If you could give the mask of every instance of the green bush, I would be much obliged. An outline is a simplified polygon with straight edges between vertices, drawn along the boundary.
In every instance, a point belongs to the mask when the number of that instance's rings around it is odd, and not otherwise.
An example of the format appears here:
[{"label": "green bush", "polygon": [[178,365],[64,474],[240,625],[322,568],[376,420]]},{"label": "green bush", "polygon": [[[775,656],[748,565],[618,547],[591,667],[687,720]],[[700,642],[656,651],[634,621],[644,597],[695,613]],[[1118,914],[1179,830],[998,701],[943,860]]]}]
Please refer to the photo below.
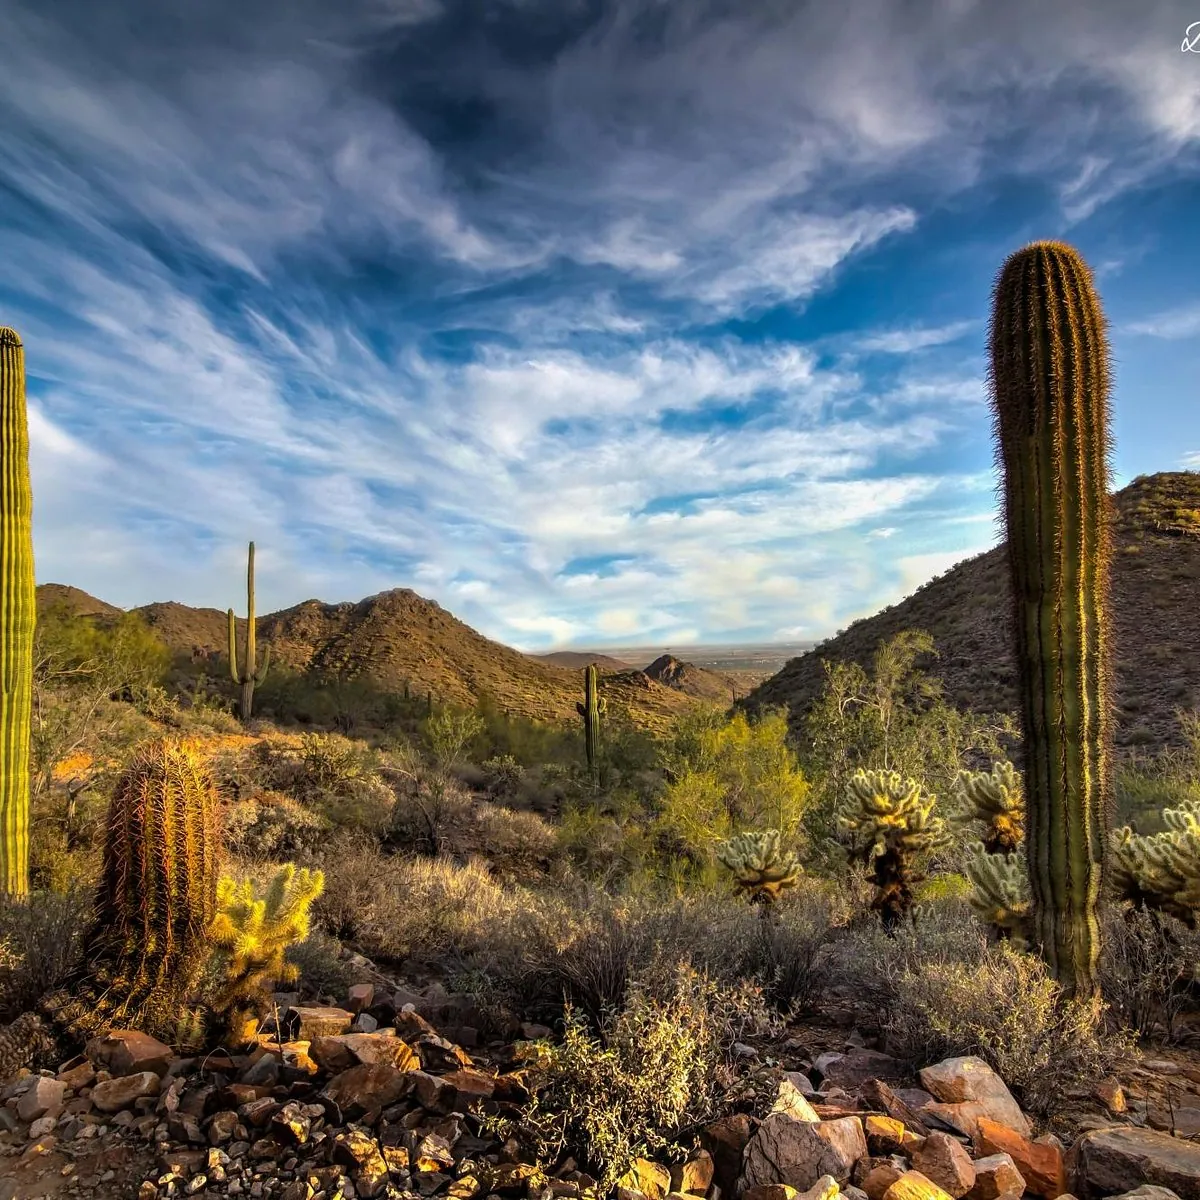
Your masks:
[{"label": "green bush", "polygon": [[736,1078],[731,1047],[759,1018],[752,995],[730,993],[727,989],[684,965],[673,972],[668,986],[642,979],[632,980],[621,1005],[606,1012],[598,1032],[579,1011],[567,1008],[562,1044],[546,1046],[531,1075],[535,1098],[522,1111],[520,1127],[532,1140],[538,1160],[550,1169],[569,1151],[581,1154],[585,1165],[596,1173],[601,1191],[608,1192],[637,1156],[671,1160],[684,1156],[677,1141],[682,1133],[720,1114],[725,1094]]},{"label": "green bush", "polygon": [[225,843],[230,852],[244,859],[269,862],[289,861],[316,850],[328,835],[330,823],[287,795],[277,792],[261,792],[247,799],[236,801],[225,808],[223,815]]}]

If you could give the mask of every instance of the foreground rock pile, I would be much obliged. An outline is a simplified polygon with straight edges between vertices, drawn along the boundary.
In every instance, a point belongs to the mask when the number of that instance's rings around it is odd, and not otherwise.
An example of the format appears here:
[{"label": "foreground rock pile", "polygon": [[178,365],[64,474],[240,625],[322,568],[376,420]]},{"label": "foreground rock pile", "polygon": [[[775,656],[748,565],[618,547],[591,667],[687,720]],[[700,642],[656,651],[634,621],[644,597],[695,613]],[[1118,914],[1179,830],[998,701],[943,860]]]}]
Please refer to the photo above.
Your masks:
[{"label": "foreground rock pile", "polygon": [[[0,1091],[0,1200],[38,1196],[243,1197],[247,1200],[348,1200],[377,1197],[452,1200],[588,1200],[598,1194],[595,1180],[569,1160],[549,1175],[514,1141],[502,1142],[488,1132],[491,1118],[517,1115],[530,1087],[522,1041],[493,1043],[479,1051],[475,1029],[460,1022],[443,1037],[422,1011],[437,1019],[438,1010],[410,992],[379,998],[369,983],[354,987],[345,1007],[284,1006],[278,1027],[247,1052],[183,1060],[142,1032],[124,1031],[90,1042],[84,1055],[55,1071],[21,1077]],[[1119,1121],[1095,1122],[1069,1149],[1051,1135],[1037,1136],[1002,1080],[978,1058],[951,1059],[920,1071],[921,1088],[905,1088],[899,1065],[885,1054],[859,1047],[802,1062],[803,1070],[780,1072],[767,1114],[735,1113],[696,1131],[696,1147],[684,1163],[636,1161],[617,1185],[617,1200],[835,1200],[1019,1200],[1124,1196],[1128,1200],[1200,1200],[1200,1144]],[[1110,1113],[1120,1113],[1120,1088],[1112,1084],[1104,1093]],[[525,1026],[523,1040],[549,1036],[549,1030]]]}]

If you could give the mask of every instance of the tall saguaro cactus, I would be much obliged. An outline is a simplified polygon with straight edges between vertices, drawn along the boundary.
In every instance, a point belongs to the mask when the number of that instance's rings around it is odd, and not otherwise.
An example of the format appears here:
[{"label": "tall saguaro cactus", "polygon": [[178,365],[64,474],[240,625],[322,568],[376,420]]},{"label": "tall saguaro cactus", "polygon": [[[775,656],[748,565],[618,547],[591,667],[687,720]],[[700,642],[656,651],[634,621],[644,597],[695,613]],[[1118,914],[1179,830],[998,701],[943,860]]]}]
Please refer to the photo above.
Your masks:
[{"label": "tall saguaro cactus", "polygon": [[1105,318],[1088,267],[1074,249],[1059,242],[1038,242],[1010,255],[996,280],[990,329],[990,378],[1013,592],[1015,636],[1024,737],[1028,859],[1033,909],[1033,933],[1053,974],[1070,994],[1086,997],[1097,993],[1098,913],[1111,787],[1111,662],[1108,599],[1111,551],[1108,485],[1110,367]]},{"label": "tall saguaro cactus", "polygon": [[37,616],[31,524],[32,510],[23,346],[15,330],[0,327],[0,892],[23,897],[28,890],[30,777],[29,770],[32,705],[33,634]]},{"label": "tall saguaro cactus", "polygon": [[230,667],[233,681],[242,687],[240,713],[243,721],[248,721],[252,714],[254,688],[265,682],[270,658],[270,645],[265,646],[261,667],[256,668],[256,625],[254,579],[254,543],[250,541],[248,555],[247,587],[248,607],[245,652],[240,672],[237,652],[235,618],[232,607],[228,611],[228,635]]},{"label": "tall saguaro cactus", "polygon": [[595,664],[589,664],[585,669],[585,701],[576,703],[577,710],[583,719],[584,726],[586,755],[589,773],[593,778],[597,777],[598,763],[600,719],[606,710],[606,701],[599,697],[598,684],[598,672]]}]

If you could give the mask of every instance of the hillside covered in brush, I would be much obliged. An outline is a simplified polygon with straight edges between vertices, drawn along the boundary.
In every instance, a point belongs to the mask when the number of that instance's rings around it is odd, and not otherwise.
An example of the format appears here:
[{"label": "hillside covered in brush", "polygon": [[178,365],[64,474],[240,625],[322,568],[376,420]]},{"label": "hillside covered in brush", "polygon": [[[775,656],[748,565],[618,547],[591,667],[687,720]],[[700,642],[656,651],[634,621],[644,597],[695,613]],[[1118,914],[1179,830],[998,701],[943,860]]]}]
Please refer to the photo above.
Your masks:
[{"label": "hillside covered in brush", "polygon": [[669,654],[664,654],[643,669],[645,674],[665,686],[687,695],[711,702],[731,703],[737,691],[734,681],[720,673],[682,661]]},{"label": "hillside covered in brush", "polygon": [[[1112,600],[1116,709],[1115,736],[1119,747],[1176,744],[1181,741],[1174,711],[1200,705],[1200,472],[1176,472],[1140,477],[1113,496],[1115,521]],[[878,645],[904,629],[922,629],[932,635],[940,656],[927,669],[942,682],[950,702],[980,712],[1017,711],[1016,676],[1011,637],[1011,591],[1003,544],[958,564],[899,603],[860,621],[789,663],[741,702],[751,713],[769,705],[787,704],[794,733],[801,734],[804,716],[825,685],[823,660],[856,662],[868,668]]]},{"label": "hillside covered in brush", "polygon": [[[407,685],[416,695],[431,692],[439,703],[471,706],[485,693],[510,713],[541,720],[577,720],[575,705],[582,693],[582,670],[544,662],[485,637],[434,603],[407,589],[393,589],[357,602],[328,604],[313,599],[258,619],[258,639],[272,647],[272,668],[348,679],[367,677],[385,689],[400,691]],[[167,601],[134,609],[175,654],[189,656],[202,652],[213,657],[212,673],[227,669],[227,614]],[[601,690],[614,713],[626,711],[637,726],[656,730],[693,702],[688,696],[620,663],[620,669],[601,671]],[[109,621],[122,611],[75,588],[46,583],[38,589],[39,606],[62,605],[75,613]],[[244,637],[245,620],[237,619],[238,637]]]}]

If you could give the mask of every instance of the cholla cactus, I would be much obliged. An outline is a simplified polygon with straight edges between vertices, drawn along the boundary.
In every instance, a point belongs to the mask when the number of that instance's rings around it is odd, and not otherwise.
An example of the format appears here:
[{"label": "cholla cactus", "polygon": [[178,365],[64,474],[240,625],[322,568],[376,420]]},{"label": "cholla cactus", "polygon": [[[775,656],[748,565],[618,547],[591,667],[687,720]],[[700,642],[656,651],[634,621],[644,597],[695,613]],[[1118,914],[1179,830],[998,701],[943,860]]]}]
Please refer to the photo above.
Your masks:
[{"label": "cholla cactus", "polygon": [[726,841],[717,851],[717,859],[732,872],[740,889],[746,894],[752,903],[773,904],[783,891],[797,884],[802,868],[793,853],[784,854],[781,848],[779,830],[744,833]]},{"label": "cholla cactus", "polygon": [[861,861],[867,868],[867,874],[878,889],[871,908],[879,913],[885,930],[891,935],[913,908],[912,885],[922,877],[912,869],[916,857],[946,845],[949,840],[944,821],[933,812],[937,797],[924,793],[919,783],[896,772],[860,770],[848,781],[846,796],[837,818],[837,839],[843,844],[850,859]]},{"label": "cholla cactus", "polygon": [[1196,928],[1200,907],[1200,803],[1191,800],[1178,808],[1164,810],[1163,817],[1168,829],[1155,835],[1137,835],[1129,826],[1115,831],[1110,842],[1109,883],[1117,896],[1138,906],[1156,909],[1180,920],[1191,928]]},{"label": "cholla cactus", "polygon": [[311,905],[324,889],[323,872],[300,870],[288,863],[273,877],[264,896],[256,896],[253,882],[221,877],[217,893],[218,911],[208,934],[216,949],[216,967],[223,977],[211,1005],[214,1011],[225,1018],[230,1031],[239,1028],[250,1016],[259,1015],[269,1004],[268,984],[293,981],[298,970],[284,958],[288,947],[304,940],[309,934]]},{"label": "cholla cactus", "polygon": [[1002,938],[1010,939],[1018,949],[1028,948],[1031,931],[1031,900],[1027,863],[1024,853],[1019,851],[1009,855],[990,853],[984,844],[974,843],[968,849],[971,856],[966,863],[965,872],[972,885],[972,892],[968,898],[970,905],[981,918],[995,927]]},{"label": "cholla cactus", "polygon": [[982,844],[987,854],[1010,854],[1017,850],[1024,838],[1025,806],[1020,780],[1012,763],[1002,760],[995,763],[990,772],[959,771],[954,783],[955,796],[965,811],[960,819],[981,822],[987,827]]}]

